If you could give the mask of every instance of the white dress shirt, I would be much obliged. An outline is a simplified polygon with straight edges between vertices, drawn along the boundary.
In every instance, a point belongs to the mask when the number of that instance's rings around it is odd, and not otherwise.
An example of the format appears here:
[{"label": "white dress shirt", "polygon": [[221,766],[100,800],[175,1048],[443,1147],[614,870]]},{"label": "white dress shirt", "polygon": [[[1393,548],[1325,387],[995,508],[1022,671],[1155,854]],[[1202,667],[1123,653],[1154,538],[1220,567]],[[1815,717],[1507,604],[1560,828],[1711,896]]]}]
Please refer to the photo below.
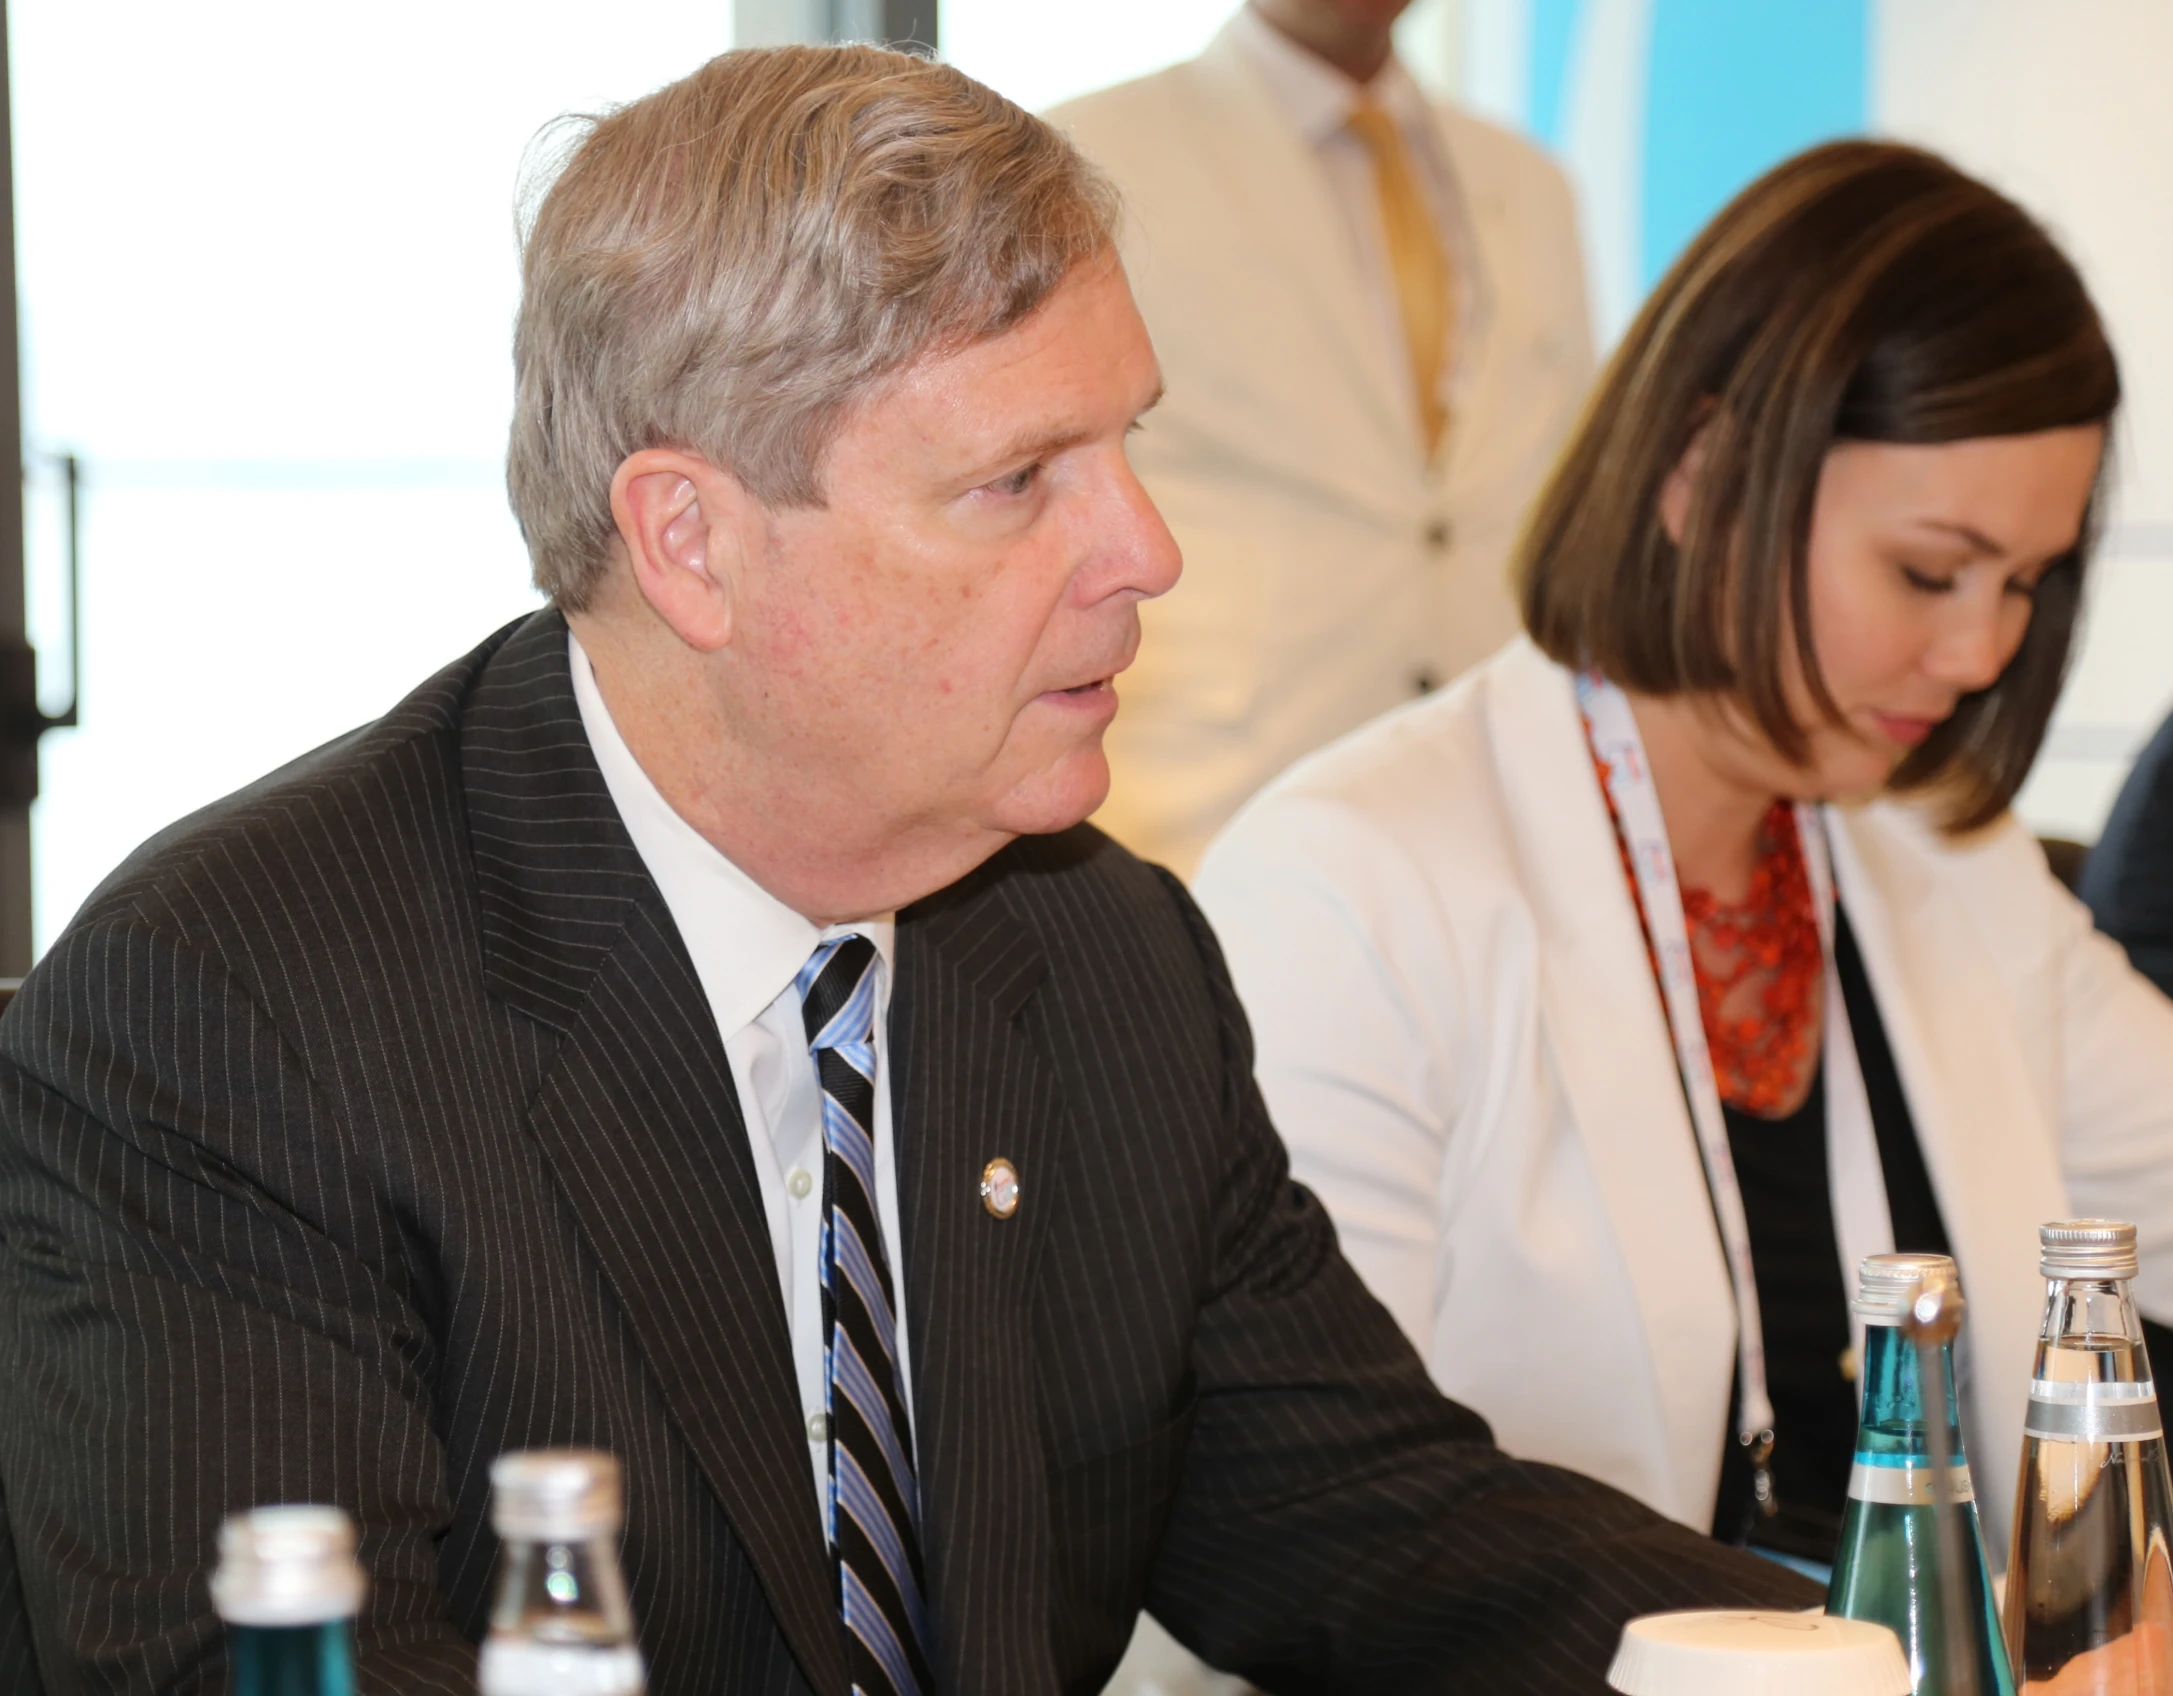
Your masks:
[{"label": "white dress shirt", "polygon": [[822,928],[783,905],[708,842],[665,801],[619,735],[579,641],[569,633],[571,676],[583,726],[611,798],[687,947],[721,1035],[745,1126],[777,1266],[819,1505],[827,1506],[830,1469],[819,1256],[823,1211],[821,1093],[805,1033],[796,977],[821,942],[858,933],[874,943],[878,958],[873,1134],[880,1230],[897,1297],[896,1330],[902,1394],[910,1422],[912,1402],[889,1074],[887,1015],[894,963],[894,914]]},{"label": "white dress shirt", "polygon": [[1343,217],[1383,335],[1394,350],[1398,370],[1406,367],[1406,336],[1382,218],[1375,167],[1364,145],[1347,125],[1359,102],[1371,99],[1391,119],[1406,148],[1452,272],[1455,318],[1441,397],[1454,415],[1460,352],[1484,333],[1488,291],[1456,175],[1441,144],[1438,119],[1423,91],[1393,55],[1367,84],[1357,83],[1265,21],[1249,5],[1240,7],[1226,27],[1265,81],[1273,100],[1318,159]]}]

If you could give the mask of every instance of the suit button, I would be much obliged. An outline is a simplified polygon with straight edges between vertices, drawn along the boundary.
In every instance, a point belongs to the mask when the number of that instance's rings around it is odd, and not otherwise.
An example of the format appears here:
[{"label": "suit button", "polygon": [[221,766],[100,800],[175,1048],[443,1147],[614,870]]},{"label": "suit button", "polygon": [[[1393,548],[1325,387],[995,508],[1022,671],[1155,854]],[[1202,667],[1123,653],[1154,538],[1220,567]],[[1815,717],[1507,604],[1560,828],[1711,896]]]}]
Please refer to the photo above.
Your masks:
[{"label": "suit button", "polygon": [[1412,671],[1410,679],[1414,695],[1423,696],[1434,691],[1439,685],[1438,677],[1431,667],[1421,666]]},{"label": "suit button", "polygon": [[1423,541],[1430,552],[1441,553],[1448,551],[1453,538],[1452,527],[1444,520],[1436,520],[1428,525],[1423,532]]},{"label": "suit button", "polygon": [[806,1427],[809,1441],[813,1444],[822,1444],[829,1441],[831,1433],[829,1415],[817,1412],[808,1419]]}]

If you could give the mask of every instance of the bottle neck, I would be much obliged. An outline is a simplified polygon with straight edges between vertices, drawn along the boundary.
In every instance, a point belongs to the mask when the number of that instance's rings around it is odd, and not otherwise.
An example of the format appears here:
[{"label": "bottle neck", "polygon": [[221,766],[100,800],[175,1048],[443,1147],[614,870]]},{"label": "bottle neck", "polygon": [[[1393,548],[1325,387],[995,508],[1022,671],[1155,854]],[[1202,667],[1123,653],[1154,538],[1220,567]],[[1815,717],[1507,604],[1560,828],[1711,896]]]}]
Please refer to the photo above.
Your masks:
[{"label": "bottle neck", "polygon": [[1929,1455],[1928,1417],[1938,1419],[1950,1434],[1955,1453],[1959,1453],[1961,1436],[1951,1345],[1937,1346],[1937,1380],[1927,1396],[1920,1371],[1918,1351],[1897,1325],[1870,1323],[1865,1329],[1862,1423],[1862,1441],[1884,1452]]},{"label": "bottle neck", "polygon": [[2040,1339],[2047,1344],[2064,1347],[2102,1347],[2116,1342],[2141,1343],[2142,1337],[2140,1321],[2125,1279],[2075,1277],[2049,1279]]},{"label": "bottle neck", "polygon": [[349,1620],[344,1618],[313,1624],[290,1626],[227,1626],[233,1696],[355,1696],[356,1686]]},{"label": "bottle neck", "polygon": [[494,1634],[540,1638],[568,1644],[608,1646],[633,1642],[631,1609],[612,1536],[602,1536],[579,1542],[506,1541],[491,1629]]},{"label": "bottle neck", "polygon": [[645,1684],[642,1660],[634,1643],[631,1612],[612,1536],[581,1542],[528,1542],[510,1539],[505,1543],[497,1596],[479,1663],[479,1688],[485,1696],[638,1696]]}]

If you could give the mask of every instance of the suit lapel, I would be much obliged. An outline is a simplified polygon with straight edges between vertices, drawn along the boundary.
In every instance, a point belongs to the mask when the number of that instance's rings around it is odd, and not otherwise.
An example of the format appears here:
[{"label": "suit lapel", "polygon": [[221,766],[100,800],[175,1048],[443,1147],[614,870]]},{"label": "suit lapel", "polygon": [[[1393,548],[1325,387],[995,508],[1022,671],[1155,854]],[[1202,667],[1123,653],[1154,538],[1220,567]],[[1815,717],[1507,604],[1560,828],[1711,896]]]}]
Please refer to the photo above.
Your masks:
[{"label": "suit lapel", "polygon": [[747,1136],[721,1041],[686,949],[621,823],[590,752],[568,678],[565,624],[547,612],[516,633],[485,670],[463,718],[463,761],[478,879],[486,978],[496,995],[562,1037],[532,1104],[529,1123],[691,1449],[724,1507],[811,1686],[825,1693],[848,1687],[829,1564],[811,1494],[785,1315]]},{"label": "suit lapel", "polygon": [[1976,1483],[1995,1548],[2010,1522],[2013,1478],[2004,1457],[2017,1453],[2043,1290],[2032,1248],[2038,1223],[2067,1211],[2065,1183],[2051,1136],[2033,1111],[2039,1096],[2013,1042],[1997,1039],[2015,1020],[1999,972],[1967,927],[1951,897],[1942,898],[1929,867],[1897,831],[1893,806],[1829,809],[1838,894],[1849,915],[1968,1299],[1965,1364],[1984,1393],[1974,1396],[1968,1444],[1977,1458]]},{"label": "suit lapel", "polygon": [[[1040,945],[1003,903],[1000,860],[981,874],[901,914],[891,1049],[924,1547],[937,1626],[938,1682],[946,1689],[1021,1692],[1050,1686],[1047,1606],[1053,1582],[1030,1299],[1049,1191],[1059,1107],[1054,1077],[1017,1022],[1047,968]],[[979,1195],[983,1168],[1001,1156],[1020,1174],[1021,1200],[1012,1218],[992,1216]]]},{"label": "suit lapel", "polygon": [[1496,766],[1541,937],[1540,989],[1543,1024],[1642,1318],[1654,1394],[1661,1404],[1673,1500],[1685,1511],[1708,1502],[1725,1432],[1715,1428],[1714,1411],[1727,1409],[1734,1354],[1735,1317],[1728,1276],[1669,1034],[1641,930],[1567,675],[1524,640],[1488,674],[1501,699],[1491,708]]}]

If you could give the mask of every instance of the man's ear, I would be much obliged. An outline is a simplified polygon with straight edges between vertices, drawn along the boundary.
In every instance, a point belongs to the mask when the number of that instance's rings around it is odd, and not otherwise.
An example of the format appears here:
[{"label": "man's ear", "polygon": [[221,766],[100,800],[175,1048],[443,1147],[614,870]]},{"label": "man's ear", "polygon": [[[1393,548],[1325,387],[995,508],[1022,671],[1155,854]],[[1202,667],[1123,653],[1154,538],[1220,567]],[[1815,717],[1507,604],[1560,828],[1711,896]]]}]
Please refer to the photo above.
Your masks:
[{"label": "man's ear", "polygon": [[687,645],[705,654],[725,647],[732,638],[740,568],[751,540],[762,535],[761,509],[735,477],[695,454],[662,448],[637,451],[619,464],[610,488],[611,509],[636,587],[652,609]]},{"label": "man's ear", "polygon": [[1708,401],[1704,411],[1704,420],[1696,428],[1683,454],[1665,480],[1660,491],[1658,505],[1663,527],[1671,542],[1679,548],[1687,531],[1688,521],[1709,454],[1711,431],[1711,405]]}]

